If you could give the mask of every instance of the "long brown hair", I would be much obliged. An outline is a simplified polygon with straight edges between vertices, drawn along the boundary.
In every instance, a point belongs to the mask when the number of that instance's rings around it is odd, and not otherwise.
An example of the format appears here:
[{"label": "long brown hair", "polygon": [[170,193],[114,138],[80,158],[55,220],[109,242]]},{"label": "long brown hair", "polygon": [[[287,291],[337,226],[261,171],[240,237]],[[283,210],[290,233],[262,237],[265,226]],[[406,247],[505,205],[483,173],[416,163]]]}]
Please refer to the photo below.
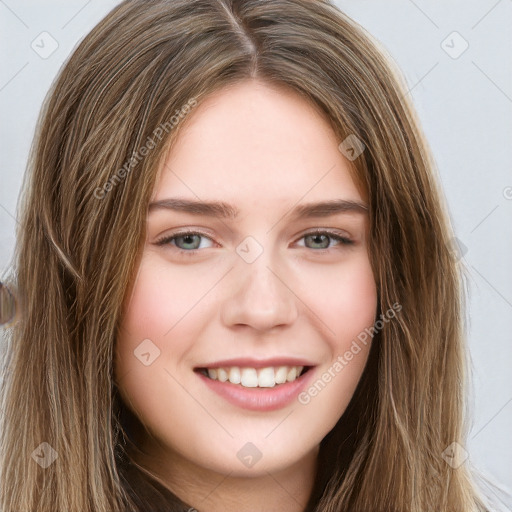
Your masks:
[{"label": "long brown hair", "polygon": [[[43,106],[19,210],[19,229],[12,278],[21,315],[9,329],[2,409],[0,508],[3,512],[36,511],[114,512],[188,509],[158,478],[134,463],[129,453],[131,419],[119,399],[113,374],[114,346],[122,309],[140,257],[148,203],[160,164],[190,114],[183,106],[198,104],[211,93],[231,83],[255,79],[292,88],[327,116],[340,142],[354,134],[367,148],[352,163],[354,175],[368,193],[370,224],[369,254],[377,285],[379,306],[401,303],[401,313],[375,336],[368,363],[347,411],[321,444],[319,469],[307,511],[469,512],[486,510],[465,463],[455,468],[442,455],[452,443],[465,444],[466,354],[463,323],[464,307],[463,272],[451,249],[452,228],[431,154],[417,121],[402,78],[386,54],[365,31],[326,0],[128,0],[120,4],[87,35],[63,67]],[[46,467],[36,463],[37,455],[58,458]]]}]

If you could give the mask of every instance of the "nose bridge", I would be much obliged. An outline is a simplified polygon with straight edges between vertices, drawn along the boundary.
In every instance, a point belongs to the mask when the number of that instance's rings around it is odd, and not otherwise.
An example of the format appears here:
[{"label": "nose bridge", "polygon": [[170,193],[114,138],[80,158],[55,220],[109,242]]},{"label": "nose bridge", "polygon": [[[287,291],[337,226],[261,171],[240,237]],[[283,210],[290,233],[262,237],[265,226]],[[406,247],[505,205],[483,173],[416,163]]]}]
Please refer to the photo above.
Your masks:
[{"label": "nose bridge", "polygon": [[231,274],[232,284],[232,291],[226,299],[223,306],[223,321],[229,325],[245,324],[259,330],[270,329],[275,326],[293,323],[297,316],[297,307],[294,295],[284,282],[279,270],[282,266],[279,266],[273,251],[248,237],[237,248],[238,257],[236,261],[234,270]]}]

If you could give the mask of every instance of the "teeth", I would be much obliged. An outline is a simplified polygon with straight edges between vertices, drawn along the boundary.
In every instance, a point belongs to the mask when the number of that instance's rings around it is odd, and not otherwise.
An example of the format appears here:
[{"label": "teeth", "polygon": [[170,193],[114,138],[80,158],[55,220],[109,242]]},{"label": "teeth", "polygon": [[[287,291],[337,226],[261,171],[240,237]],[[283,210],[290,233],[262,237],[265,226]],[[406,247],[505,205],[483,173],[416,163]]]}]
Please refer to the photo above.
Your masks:
[{"label": "teeth", "polygon": [[281,384],[286,382],[287,372],[288,374],[287,367],[285,366],[280,366],[275,373],[275,383],[277,384]]},{"label": "teeth", "polygon": [[221,368],[220,367],[217,371],[217,379],[221,382],[225,382],[227,381],[229,377],[228,374],[225,369]]},{"label": "teeth", "polygon": [[236,367],[232,367],[227,372],[229,376],[229,381],[234,384],[240,384],[241,380],[240,368]]},{"label": "teeth", "polygon": [[295,381],[300,375],[304,367],[302,366],[281,366],[277,367],[267,367],[258,369],[249,367],[245,368],[234,367],[226,368],[207,369],[208,378],[222,382],[228,381],[233,384],[240,384],[245,387],[252,388],[258,387],[263,388],[271,388],[277,385]]},{"label": "teeth", "polygon": [[242,386],[247,387],[257,387],[258,385],[258,377],[256,369],[252,368],[245,368],[241,370],[241,382]]},{"label": "teeth", "polygon": [[294,381],[296,379],[297,375],[297,369],[296,367],[292,367],[288,370],[287,377],[287,381],[290,382]]},{"label": "teeth", "polygon": [[274,376],[274,367],[268,367],[259,370],[258,375],[258,387],[274,387],[276,383]]}]

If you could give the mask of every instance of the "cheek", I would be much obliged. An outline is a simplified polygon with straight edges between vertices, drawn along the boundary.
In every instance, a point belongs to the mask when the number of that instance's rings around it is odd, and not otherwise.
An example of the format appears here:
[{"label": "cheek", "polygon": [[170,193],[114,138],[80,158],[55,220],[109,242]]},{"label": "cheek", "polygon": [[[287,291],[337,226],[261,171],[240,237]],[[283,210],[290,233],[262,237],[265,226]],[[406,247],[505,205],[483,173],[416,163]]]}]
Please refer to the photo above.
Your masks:
[{"label": "cheek", "polygon": [[181,378],[176,379],[177,368],[189,366],[187,359],[189,352],[198,336],[200,325],[199,318],[204,314],[200,300],[211,284],[204,276],[181,269],[171,272],[167,266],[146,254],[141,260],[136,280],[123,312],[120,329],[116,342],[114,367],[116,380],[122,399],[143,422],[157,431],[166,431],[168,427],[167,411],[177,409],[187,402],[187,396],[179,382]]},{"label": "cheek", "polygon": [[138,275],[129,301],[124,311],[123,318],[123,329],[131,335],[139,334],[139,336],[148,337],[152,336],[161,337],[174,325],[180,316],[181,310],[188,301],[186,295],[193,287],[184,285],[180,280],[180,274],[171,275],[168,269],[147,255],[144,255],[140,264]]},{"label": "cheek", "polygon": [[312,298],[315,311],[321,312],[322,320],[327,327],[325,339],[329,347],[330,356],[318,370],[310,386],[298,399],[308,410],[325,419],[324,427],[332,428],[346,409],[364,370],[372,340],[365,330],[374,325],[377,311],[377,290],[371,266],[367,258],[360,258],[344,265],[336,273],[332,269],[322,269],[315,277],[318,285]]},{"label": "cheek", "polygon": [[189,282],[187,287],[187,277],[177,272],[172,274],[158,262],[145,255],[141,261],[137,278],[123,312],[120,329],[116,342],[115,369],[118,382],[122,380],[126,384],[129,380],[138,379],[141,385],[133,391],[137,394],[145,394],[144,381],[148,385],[166,368],[171,371],[187,352],[189,341],[194,338],[193,331],[195,323],[190,321],[194,312],[190,308],[197,300],[196,296],[201,292]]},{"label": "cheek", "polygon": [[377,290],[370,262],[366,259],[357,263],[344,276],[340,286],[336,303],[338,314],[331,319],[335,326],[334,330],[338,334],[333,342],[334,353],[333,358],[338,364],[331,365],[335,374],[344,373],[347,386],[355,388],[365,366],[372,338],[367,335],[367,330],[375,324],[377,310]]},{"label": "cheek", "polygon": [[367,328],[373,325],[377,311],[377,292],[374,276],[368,258],[362,257],[354,258],[335,269],[327,265],[317,267],[313,273],[301,272],[303,277],[301,287],[310,307],[322,320],[325,328],[323,330],[334,354],[346,351],[345,346],[350,345],[351,340]]},{"label": "cheek", "polygon": [[372,270],[368,260],[362,260],[348,269],[340,281],[337,292],[336,306],[339,312],[344,312],[337,315],[337,332],[343,332],[344,336],[355,337],[366,328],[374,324],[377,311],[377,293],[376,286]]},{"label": "cheek", "polygon": [[194,317],[201,313],[201,300],[212,285],[212,276],[197,270],[193,271],[188,266],[174,268],[160,258],[156,258],[150,252],[143,257],[130,299],[124,311],[121,329],[121,338],[126,346],[126,340],[136,343],[148,338],[154,341],[163,351],[172,339],[173,354],[178,353],[191,337],[194,326],[198,325],[198,321],[193,321]]}]

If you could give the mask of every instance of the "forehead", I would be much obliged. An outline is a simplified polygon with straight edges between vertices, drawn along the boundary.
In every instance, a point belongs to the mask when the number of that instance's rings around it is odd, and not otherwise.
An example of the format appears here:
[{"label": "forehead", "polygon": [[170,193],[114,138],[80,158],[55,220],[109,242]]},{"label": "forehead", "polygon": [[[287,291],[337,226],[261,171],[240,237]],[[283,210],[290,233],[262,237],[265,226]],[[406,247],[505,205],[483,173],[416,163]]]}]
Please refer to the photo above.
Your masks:
[{"label": "forehead", "polygon": [[247,81],[226,87],[212,94],[193,110],[185,120],[160,172],[152,199],[159,200],[174,195],[199,198],[215,198],[238,204],[242,210],[245,205],[258,204],[262,207],[298,201],[303,197],[309,201],[330,198],[361,199],[360,193],[350,174],[350,164],[338,149],[339,142],[327,119],[314,106],[292,90],[256,81]]}]

